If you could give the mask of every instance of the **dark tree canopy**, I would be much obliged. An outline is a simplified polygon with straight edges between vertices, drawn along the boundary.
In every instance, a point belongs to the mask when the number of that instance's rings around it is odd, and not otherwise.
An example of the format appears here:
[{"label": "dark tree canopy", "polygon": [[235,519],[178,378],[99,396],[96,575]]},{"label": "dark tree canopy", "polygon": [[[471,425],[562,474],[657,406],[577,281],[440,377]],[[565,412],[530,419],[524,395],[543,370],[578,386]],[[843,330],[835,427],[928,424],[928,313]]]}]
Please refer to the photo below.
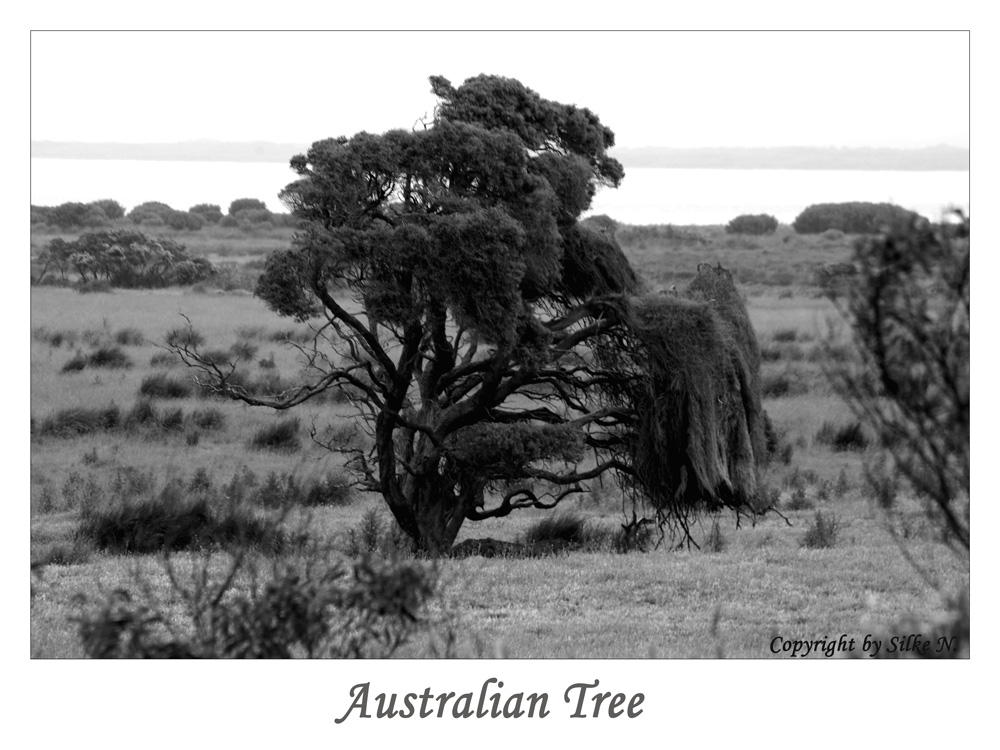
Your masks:
[{"label": "dark tree canopy", "polygon": [[[281,195],[303,227],[290,248],[270,255],[256,292],[277,314],[314,322],[316,345],[305,350],[316,379],[275,399],[261,399],[243,390],[228,373],[189,348],[179,351],[191,365],[199,366],[221,392],[249,403],[289,408],[330,387],[350,393],[373,440],[371,452],[341,445],[368,488],[381,493],[402,529],[424,550],[441,551],[450,547],[463,522],[507,515],[520,507],[551,507],[594,478],[612,470],[648,496],[646,484],[664,479],[635,472],[637,408],[629,382],[648,380],[649,357],[631,300],[641,285],[610,230],[584,227],[579,221],[599,186],[616,187],[625,176],[621,165],[606,153],[615,136],[589,109],[547,101],[515,80],[481,75],[456,88],[442,77],[431,78],[432,89],[441,99],[432,123],[423,128],[321,140],[290,162],[298,177]],[[726,448],[703,460],[677,459],[692,470],[685,495],[692,504],[717,499],[735,506],[755,492],[755,482],[739,481],[725,457],[742,451]],[[757,367],[752,357],[739,355],[726,311],[694,297],[689,302],[718,339],[714,355],[735,388],[754,383],[739,367]],[[729,437],[730,422],[752,435],[757,424],[713,413],[701,417],[697,451]],[[745,440],[751,474],[755,474],[754,437]],[[692,399],[718,398],[717,388]],[[672,507],[653,498],[657,509]]]}]

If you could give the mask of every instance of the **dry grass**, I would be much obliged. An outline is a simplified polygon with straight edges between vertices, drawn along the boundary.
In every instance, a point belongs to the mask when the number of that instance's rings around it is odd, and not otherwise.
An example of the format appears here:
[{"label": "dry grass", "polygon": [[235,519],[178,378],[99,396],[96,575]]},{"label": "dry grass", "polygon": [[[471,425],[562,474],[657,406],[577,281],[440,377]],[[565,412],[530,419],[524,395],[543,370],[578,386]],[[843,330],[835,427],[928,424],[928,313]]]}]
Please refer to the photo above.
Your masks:
[{"label": "dry grass", "polygon": [[[885,627],[906,613],[929,618],[942,611],[942,602],[915,574],[889,539],[876,505],[860,494],[861,452],[837,452],[813,439],[825,422],[842,422],[845,408],[825,384],[820,343],[834,308],[808,284],[816,264],[845,260],[850,239],[789,238],[782,227],[775,237],[753,238],[756,249],[725,242],[720,228],[701,228],[709,243],[625,245],[626,252],[656,287],[691,279],[699,262],[722,262],[742,285],[752,322],[763,345],[776,347],[777,356],[763,365],[764,378],[781,376],[790,365],[807,391],[764,400],[763,406],[795,451],[792,466],[771,466],[766,476],[783,506],[799,486],[814,509],[784,511],[793,525],[772,514],[753,527],[721,519],[724,548],[712,554],[661,547],[645,555],[584,552],[522,560],[469,558],[442,562],[443,594],[431,607],[441,624],[460,632],[460,656],[561,657],[731,656],[766,657],[770,637],[821,637],[840,632],[863,634]],[[206,401],[195,395],[170,401],[198,427],[199,440],[189,443],[184,430],[156,432],[155,438],[113,431],[66,438],[33,437],[31,447],[32,559],[48,559],[31,605],[31,653],[36,656],[81,656],[81,649],[69,620],[77,591],[93,597],[117,586],[132,586],[134,565],[147,572],[155,590],[167,592],[155,558],[124,558],[72,545],[79,512],[63,501],[66,487],[84,497],[88,472],[107,474],[127,465],[153,474],[160,482],[202,470],[219,485],[251,463],[258,477],[290,474],[301,482],[341,471],[341,461],[304,438],[299,452],[247,451],[247,437],[288,417],[300,418],[303,437],[311,424],[341,428],[350,412],[348,405],[324,401],[278,415],[226,401]],[[59,373],[75,351],[40,334],[31,340],[31,411],[36,424],[65,408],[118,406],[124,412],[135,402],[142,379],[157,371],[150,363],[168,330],[184,325],[183,312],[205,337],[205,347],[230,350],[241,341],[254,343],[238,353],[254,379],[273,373],[291,381],[303,365],[285,337],[301,338],[304,326],[294,328],[247,294],[197,294],[174,289],[81,295],[70,290],[47,287],[31,289],[32,330],[58,332],[61,343],[90,331],[142,331],[128,340],[132,369]],[[920,512],[910,499],[900,498],[895,512],[909,524],[909,551],[950,589],[961,586],[969,577],[916,522]],[[340,543],[370,509],[384,509],[379,499],[364,495],[358,502],[298,510],[288,522],[307,520],[311,534]],[[618,532],[623,521],[619,496],[610,488],[597,495],[567,500],[568,508],[585,517],[588,528]],[[548,514],[530,511],[466,526],[458,540],[486,537],[515,541]],[[801,541],[817,510],[835,513],[840,529],[833,549],[802,549]],[[427,644],[416,640],[403,655],[427,655]],[[711,539],[710,519],[694,538]],[[805,480],[786,481],[796,468]]]}]

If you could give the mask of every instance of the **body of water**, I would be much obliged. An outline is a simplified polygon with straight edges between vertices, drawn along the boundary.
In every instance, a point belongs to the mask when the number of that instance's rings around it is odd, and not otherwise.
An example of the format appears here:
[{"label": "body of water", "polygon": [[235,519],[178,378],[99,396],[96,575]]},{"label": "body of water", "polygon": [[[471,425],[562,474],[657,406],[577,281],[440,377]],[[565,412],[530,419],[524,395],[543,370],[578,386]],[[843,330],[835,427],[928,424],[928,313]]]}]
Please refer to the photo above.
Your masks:
[{"label": "body of water", "polygon": [[[746,170],[630,168],[619,190],[599,189],[591,213],[606,214],[620,222],[631,224],[724,224],[739,214],[769,213],[783,223],[791,223],[804,208],[815,203],[862,201],[895,203],[936,220],[950,205],[969,210],[969,172],[793,170]],[[236,198],[256,198],[265,202],[271,211],[284,211],[277,194],[296,177],[286,163],[32,159],[31,204],[52,206],[71,201],[88,202],[111,197],[128,209],[147,201],[161,201],[183,211],[199,203],[219,204],[224,210]]]}]

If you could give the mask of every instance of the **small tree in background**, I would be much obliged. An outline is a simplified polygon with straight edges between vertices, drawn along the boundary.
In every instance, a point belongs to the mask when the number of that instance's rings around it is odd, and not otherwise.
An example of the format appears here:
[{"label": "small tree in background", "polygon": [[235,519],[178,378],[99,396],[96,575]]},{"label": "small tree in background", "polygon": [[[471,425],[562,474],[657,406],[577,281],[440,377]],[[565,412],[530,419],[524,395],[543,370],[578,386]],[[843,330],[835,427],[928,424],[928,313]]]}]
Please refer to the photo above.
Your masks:
[{"label": "small tree in background", "polygon": [[199,204],[189,208],[189,213],[196,214],[202,218],[204,222],[213,224],[217,223],[223,216],[220,206],[213,204]]},{"label": "small tree in background", "polygon": [[764,214],[752,215],[745,214],[736,217],[729,222],[725,227],[725,231],[730,234],[742,234],[757,235],[772,234],[777,230],[778,222],[776,218],[772,216]]},{"label": "small tree in background", "polygon": [[228,209],[228,215],[235,216],[241,211],[250,210],[259,210],[268,211],[267,207],[265,203],[257,199],[249,198],[242,198],[232,201]]}]

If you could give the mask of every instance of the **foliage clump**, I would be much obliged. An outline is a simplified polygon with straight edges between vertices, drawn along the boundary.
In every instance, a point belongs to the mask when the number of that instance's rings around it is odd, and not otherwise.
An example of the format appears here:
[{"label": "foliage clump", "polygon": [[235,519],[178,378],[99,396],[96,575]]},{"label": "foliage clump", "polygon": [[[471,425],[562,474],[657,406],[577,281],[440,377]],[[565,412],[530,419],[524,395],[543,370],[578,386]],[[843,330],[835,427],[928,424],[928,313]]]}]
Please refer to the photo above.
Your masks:
[{"label": "foliage clump", "polygon": [[[209,558],[200,562],[186,579],[170,559],[166,564],[172,592],[181,603],[181,628],[170,625],[177,619],[167,614],[166,604],[154,596],[149,586],[141,586],[141,598],[123,588],[117,589],[96,607],[84,607],[76,620],[79,636],[88,658],[387,658],[397,651],[421,625],[422,610],[435,593],[436,577],[433,570],[417,564],[379,562],[367,557],[350,563],[313,552],[302,559],[275,561],[269,575],[261,575],[244,554],[236,555],[220,577],[209,574]],[[235,583],[240,575],[251,578],[250,590],[239,589]]]},{"label": "foliage clump", "polygon": [[68,242],[58,237],[49,242],[39,258],[42,269],[36,282],[40,284],[48,273],[57,271],[64,279],[67,273],[76,273],[81,283],[105,282],[113,287],[134,288],[153,288],[191,284],[205,279],[215,273],[215,267],[205,258],[190,256],[184,247],[170,240],[153,238],[139,231],[130,229],[116,229],[109,231],[83,234],[76,240]]},{"label": "foliage clump", "polygon": [[743,214],[732,219],[725,227],[725,231],[730,234],[763,235],[772,234],[777,230],[778,222],[776,218],[770,215],[764,214]]},{"label": "foliage clump", "polygon": [[800,213],[793,222],[793,229],[800,234],[819,234],[833,229],[850,234],[873,234],[887,228],[904,226],[917,218],[917,214],[893,204],[886,203],[851,202],[845,203],[812,204]]}]

